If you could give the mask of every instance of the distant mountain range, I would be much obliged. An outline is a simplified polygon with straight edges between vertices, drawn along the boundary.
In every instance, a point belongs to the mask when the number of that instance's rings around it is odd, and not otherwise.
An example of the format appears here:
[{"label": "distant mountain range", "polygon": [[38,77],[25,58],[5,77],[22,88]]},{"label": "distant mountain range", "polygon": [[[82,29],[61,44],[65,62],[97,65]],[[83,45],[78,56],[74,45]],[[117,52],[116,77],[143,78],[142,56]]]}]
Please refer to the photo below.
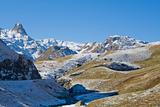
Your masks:
[{"label": "distant mountain range", "polygon": [[51,39],[35,40],[29,36],[27,34],[24,28],[23,29],[23,25],[19,23],[18,23],[11,29],[2,29],[1,27],[0,32],[0,39],[4,41],[10,48],[14,50],[18,53],[21,54],[23,54],[29,58],[30,58],[34,59],[39,57],[41,54],[42,53],[48,49],[49,47],[56,46],[66,46],[73,50],[77,51],[84,45],[82,44],[75,43],[73,42],[63,41],[59,41],[52,38]]},{"label": "distant mountain range", "polygon": [[[59,54],[53,56],[58,57],[65,56],[70,54],[81,53],[86,53],[90,52],[95,53],[100,53],[111,50],[123,49],[127,49],[142,46],[148,43],[146,42],[137,40],[133,38],[126,36],[122,36],[114,35],[116,36],[111,36],[101,43],[96,42],[90,43],[78,43],[66,41],[57,40],[53,38],[40,40],[36,40],[30,37],[25,30],[22,24],[18,23],[16,23],[14,27],[10,29],[5,29],[1,28],[0,31],[0,39],[4,41],[7,45],[8,46],[15,51],[20,54],[22,54],[28,58],[31,59],[36,59],[41,56],[43,52],[43,57],[46,50],[47,52],[49,48],[50,50],[50,47],[54,47],[55,46],[60,47],[60,51],[58,51],[63,53],[63,55],[59,53]],[[68,53],[67,50],[65,50],[63,49],[67,47],[68,47]],[[75,52],[70,52],[73,51]]]},{"label": "distant mountain range", "polygon": [[149,43],[144,41],[138,40],[137,40],[128,36],[123,36],[115,35],[113,36],[109,36],[104,42],[100,43],[95,42],[88,44],[87,44],[82,48],[81,52],[87,52],[98,53],[102,53],[106,51],[115,50],[128,49],[138,47],[144,46],[145,45]]}]

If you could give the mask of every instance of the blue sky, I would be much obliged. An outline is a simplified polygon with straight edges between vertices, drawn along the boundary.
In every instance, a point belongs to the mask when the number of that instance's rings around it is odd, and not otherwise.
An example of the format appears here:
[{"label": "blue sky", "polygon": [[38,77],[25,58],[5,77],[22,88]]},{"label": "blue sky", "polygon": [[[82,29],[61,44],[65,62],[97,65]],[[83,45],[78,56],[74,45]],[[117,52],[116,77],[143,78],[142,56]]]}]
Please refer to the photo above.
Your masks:
[{"label": "blue sky", "polygon": [[160,0],[0,0],[0,27],[5,28],[10,28],[17,22],[21,22],[24,26],[28,34],[32,37],[36,39],[49,38],[54,38],[62,40],[66,40],[80,42],[85,41],[83,42],[90,41],[102,41],[107,38],[108,35],[116,35],[114,34],[123,35],[128,35],[142,40],[149,41],[155,41],[160,40]]}]

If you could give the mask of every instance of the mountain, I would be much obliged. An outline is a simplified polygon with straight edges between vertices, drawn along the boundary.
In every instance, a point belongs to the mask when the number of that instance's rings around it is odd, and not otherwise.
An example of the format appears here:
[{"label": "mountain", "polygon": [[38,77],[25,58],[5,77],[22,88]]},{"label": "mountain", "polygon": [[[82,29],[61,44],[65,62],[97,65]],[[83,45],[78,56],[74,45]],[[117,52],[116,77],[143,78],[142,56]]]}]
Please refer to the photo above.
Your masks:
[{"label": "mountain", "polygon": [[87,52],[92,53],[99,53],[98,48],[101,47],[101,43],[94,42],[92,43],[87,43],[82,47],[80,52],[83,53],[89,53]]},{"label": "mountain", "polygon": [[85,45],[81,43],[72,42],[68,41],[65,41],[57,40],[53,38],[47,38],[49,39],[44,39],[36,41],[38,42],[46,48],[48,48],[52,46],[60,46],[61,47],[62,46],[67,47],[72,50],[77,52],[81,51],[81,48]]},{"label": "mountain", "polygon": [[[16,38],[17,34],[22,34],[18,36],[22,37],[20,36],[22,35],[23,36],[27,36],[27,34],[25,30],[22,25],[23,24],[17,23],[16,23],[13,29],[12,28],[10,32],[13,37],[14,34]],[[30,37],[30,39],[31,39],[31,38]]]},{"label": "mountain", "polygon": [[40,52],[41,54],[42,49],[43,50],[45,49],[36,41],[27,35],[27,34],[22,25],[22,24],[17,23],[13,28],[9,30],[7,29],[1,29],[1,33],[0,37],[9,47],[15,51],[20,54],[23,54],[28,58],[32,59],[33,56],[33,58],[36,57]]},{"label": "mountain", "polygon": [[[54,46],[63,47],[68,47],[70,50],[75,51],[78,53],[102,53],[106,51],[115,50],[127,49],[144,46],[148,42],[144,42],[127,36],[121,36],[117,35],[113,36],[109,36],[104,42],[98,43],[97,42],[82,44],[84,43],[78,43],[66,41],[57,40],[53,38],[39,40],[35,40],[29,36],[28,35],[25,30],[22,24],[18,23],[11,29],[0,29],[0,39],[1,39],[12,49],[18,53],[23,55],[30,59],[36,59],[41,56],[41,54],[45,52],[49,48]],[[72,54],[72,52],[69,53]]]},{"label": "mountain", "polygon": [[132,48],[139,47],[143,46],[149,42],[145,42],[143,41],[137,40],[128,36],[122,36],[116,35],[114,36],[109,36],[102,44],[103,48],[104,46],[106,50],[113,50],[124,49],[128,49]]},{"label": "mountain", "polygon": [[[152,43],[145,42],[126,36],[121,36],[117,35],[108,37],[104,42],[97,42],[82,44],[66,41],[60,41],[52,38],[40,40],[34,40],[33,38],[29,37],[22,24],[18,23],[11,29],[4,29],[0,28],[0,49],[0,80],[10,80],[8,81],[0,81],[0,106],[27,106],[62,106],[66,104],[69,106],[73,106],[79,101],[78,105],[81,106],[93,107],[116,106],[126,107],[135,106],[147,106],[151,107],[160,105],[160,71],[159,73],[160,65],[160,42]],[[36,68],[31,59],[37,59],[41,61],[35,60]],[[24,80],[26,81],[19,81]]]},{"label": "mountain", "polygon": [[39,73],[38,72],[38,71],[31,60],[25,58],[21,55],[18,54],[12,50],[7,46],[6,45],[3,41],[0,40],[0,80],[24,80],[28,79],[26,80],[33,79],[40,79],[41,77]]},{"label": "mountain", "polygon": [[50,47],[53,46],[66,46],[75,51],[79,51],[83,45],[84,44],[76,43],[67,41],[63,41],[52,39],[54,38],[49,39],[37,40],[35,40],[29,36],[28,35],[25,30],[22,24],[18,23],[11,29],[0,29],[0,39],[1,39],[12,49],[18,53],[21,54],[25,55],[27,58],[31,59],[35,59],[37,58],[45,51]]},{"label": "mountain", "polygon": [[74,50],[72,51],[80,52],[82,48],[84,45],[83,43],[79,43],[67,41],[63,41],[57,40],[58,42],[58,46],[62,46],[69,47],[69,49]]},{"label": "mountain", "polygon": [[104,42],[100,43],[98,43],[96,42],[84,45],[84,46],[81,52],[87,52],[98,53],[102,53],[106,51],[119,50],[129,49],[139,47],[146,46],[144,45],[148,44],[148,42],[137,40],[128,36],[125,36],[115,35],[113,36],[109,36]]},{"label": "mountain", "polygon": [[43,53],[41,55],[37,60],[49,60],[54,59],[59,57],[63,57],[68,55],[77,54],[76,52],[72,50],[67,47],[61,46],[62,47],[58,46],[53,46],[49,48],[48,47],[47,51],[46,51]]}]

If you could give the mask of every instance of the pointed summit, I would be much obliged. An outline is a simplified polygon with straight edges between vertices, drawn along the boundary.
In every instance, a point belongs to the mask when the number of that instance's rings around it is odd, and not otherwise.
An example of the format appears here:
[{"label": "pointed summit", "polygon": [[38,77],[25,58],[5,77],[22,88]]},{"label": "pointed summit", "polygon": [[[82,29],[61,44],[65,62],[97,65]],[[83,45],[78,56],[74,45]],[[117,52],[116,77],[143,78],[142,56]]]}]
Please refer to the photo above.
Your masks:
[{"label": "pointed summit", "polygon": [[22,24],[18,22],[18,24],[17,22],[12,30],[13,32],[22,34],[23,35],[27,35],[26,31],[24,30],[26,29],[24,29]]}]

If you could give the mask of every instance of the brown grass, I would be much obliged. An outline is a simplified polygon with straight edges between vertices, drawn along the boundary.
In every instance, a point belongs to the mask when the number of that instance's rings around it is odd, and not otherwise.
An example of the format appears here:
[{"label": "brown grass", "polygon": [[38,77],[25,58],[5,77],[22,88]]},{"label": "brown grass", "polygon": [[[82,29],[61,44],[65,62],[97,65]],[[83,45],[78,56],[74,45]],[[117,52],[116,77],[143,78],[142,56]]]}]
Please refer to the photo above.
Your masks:
[{"label": "brown grass", "polygon": [[35,64],[42,64],[44,62],[42,61],[35,61]]},{"label": "brown grass", "polygon": [[[111,89],[115,89],[119,90],[120,96],[118,96],[122,98],[121,95],[126,95],[121,102],[117,105],[115,104],[111,106],[114,107],[145,107],[160,106],[160,92],[146,96],[142,98],[138,98],[129,99],[125,100],[125,98],[131,98],[132,95],[130,94],[128,95],[127,93],[133,93],[142,92],[148,89],[150,89],[157,85],[158,84],[160,84],[160,46],[158,45],[156,46],[150,47],[150,49],[152,53],[151,57],[148,59],[143,61],[135,62],[135,63],[140,65],[143,68],[133,72],[127,73],[122,79],[122,77],[115,79],[111,79],[112,86],[113,88]],[[100,100],[102,99],[95,101],[88,105],[90,106],[87,107],[105,107],[107,106],[103,103],[108,99]]]},{"label": "brown grass", "polygon": [[[154,46],[150,47],[150,50],[152,53],[151,57],[149,59],[142,61],[134,62],[137,64],[141,66],[143,68],[138,70],[137,70],[127,73],[114,72],[104,67],[103,64],[108,62],[102,61],[91,61],[86,63],[80,67],[73,69],[67,73],[67,75],[71,75],[73,73],[80,71],[82,71],[83,72],[78,75],[70,76],[73,80],[74,81],[91,80],[93,79],[101,82],[98,84],[95,83],[96,87],[95,89],[99,90],[104,91],[118,90],[120,95],[124,95],[128,93],[133,93],[142,92],[145,90],[152,88],[158,84],[160,84],[160,45],[156,45],[158,46]],[[134,107],[138,106],[143,107],[150,107],[150,105],[156,105],[159,100],[160,103],[160,94],[155,94],[157,95],[151,95],[147,96],[142,99],[135,99],[136,101],[134,102],[130,102],[130,100],[123,102],[119,105],[112,105],[112,107]],[[104,101],[98,100],[88,106],[91,107],[103,107],[103,102]],[[90,84],[93,85],[93,83]],[[148,101],[149,103],[149,104],[147,103]],[[135,103],[136,105],[136,106],[134,105]],[[153,98],[154,100],[151,99]]]},{"label": "brown grass", "polygon": [[72,58],[73,55],[67,55],[69,56],[55,58],[54,60],[61,63],[62,62],[64,62]]},{"label": "brown grass", "polygon": [[[131,94],[127,94],[123,96],[119,95],[121,96],[117,96],[117,100],[118,103],[116,104],[110,105],[107,103],[111,100],[109,100],[107,98],[94,101],[90,103],[87,107],[159,107],[160,105],[160,93],[154,93],[146,96],[140,97],[135,97],[132,95],[133,93]],[[140,94],[140,92],[136,93],[133,94]],[[120,98],[121,100],[122,101],[118,101]],[[110,101],[112,102],[112,100]]]}]

